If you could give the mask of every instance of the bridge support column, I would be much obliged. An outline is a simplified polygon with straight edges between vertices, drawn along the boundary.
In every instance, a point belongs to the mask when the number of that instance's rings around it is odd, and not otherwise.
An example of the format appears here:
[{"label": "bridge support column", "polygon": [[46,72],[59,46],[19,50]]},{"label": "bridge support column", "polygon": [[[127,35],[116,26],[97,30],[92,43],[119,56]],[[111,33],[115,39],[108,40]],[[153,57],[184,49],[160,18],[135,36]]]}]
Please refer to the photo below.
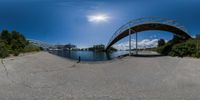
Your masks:
[{"label": "bridge support column", "polygon": [[136,38],[135,36],[136,40],[136,42],[135,46],[136,44],[135,52],[137,56],[138,54],[138,39],[137,32],[136,31],[129,28],[129,56],[131,56],[131,34],[133,30],[136,34]]},{"label": "bridge support column", "polygon": [[138,55],[138,40],[137,31],[136,34],[136,55]]},{"label": "bridge support column", "polygon": [[129,27],[129,56],[131,56],[131,29]]}]

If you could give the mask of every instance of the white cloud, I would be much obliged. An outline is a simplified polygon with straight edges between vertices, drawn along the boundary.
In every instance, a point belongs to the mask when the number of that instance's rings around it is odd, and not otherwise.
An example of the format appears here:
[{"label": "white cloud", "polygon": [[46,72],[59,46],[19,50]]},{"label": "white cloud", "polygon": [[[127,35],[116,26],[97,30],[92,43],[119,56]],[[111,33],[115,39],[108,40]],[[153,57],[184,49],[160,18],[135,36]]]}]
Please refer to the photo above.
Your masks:
[{"label": "white cloud", "polygon": [[159,37],[155,34],[149,37],[151,38],[151,39]]},{"label": "white cloud", "polygon": [[[156,47],[158,43],[158,40],[160,39],[151,39],[153,40],[148,39],[144,39],[140,41],[138,41],[138,48],[145,48]],[[120,50],[125,50],[129,48],[129,42],[128,41],[126,42],[114,45],[114,47]],[[132,49],[136,47],[136,41],[133,39],[131,42]]]},{"label": "white cloud", "polygon": [[107,22],[108,21],[110,17],[107,15],[103,14],[100,14],[96,15],[91,15],[87,16],[89,22],[97,22],[95,23],[103,22]]}]

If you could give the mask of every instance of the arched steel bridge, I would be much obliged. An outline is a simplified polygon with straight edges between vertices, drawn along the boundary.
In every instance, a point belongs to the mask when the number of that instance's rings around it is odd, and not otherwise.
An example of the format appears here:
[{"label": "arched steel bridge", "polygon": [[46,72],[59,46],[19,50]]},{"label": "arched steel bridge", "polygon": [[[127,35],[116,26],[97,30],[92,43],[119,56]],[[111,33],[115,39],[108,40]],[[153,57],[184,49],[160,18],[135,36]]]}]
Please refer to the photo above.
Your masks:
[{"label": "arched steel bridge", "polygon": [[[164,18],[156,17],[149,17],[147,18],[141,18],[130,21],[126,24],[120,27],[113,35],[110,39],[106,47],[106,49],[107,51],[110,47],[121,39],[131,34],[135,34],[135,33],[143,31],[152,30],[161,30],[171,32],[185,40],[190,39],[191,37],[188,33],[184,26],[183,26],[177,22],[176,21]],[[130,32],[131,29],[131,33]]]}]

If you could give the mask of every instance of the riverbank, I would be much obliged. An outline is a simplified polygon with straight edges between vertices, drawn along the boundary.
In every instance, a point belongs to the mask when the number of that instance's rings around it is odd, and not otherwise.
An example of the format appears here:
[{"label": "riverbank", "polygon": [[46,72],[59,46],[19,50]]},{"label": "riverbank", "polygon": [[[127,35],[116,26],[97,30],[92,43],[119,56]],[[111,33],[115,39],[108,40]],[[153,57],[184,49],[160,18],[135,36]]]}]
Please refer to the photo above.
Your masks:
[{"label": "riverbank", "polygon": [[117,100],[136,100],[140,99],[157,100],[181,100],[185,99],[190,100],[195,100],[200,99],[199,95],[200,93],[200,60],[191,58],[162,57],[125,57],[121,59],[117,59],[100,63],[76,63],[76,61],[72,61],[50,54],[46,52],[37,52],[39,53],[28,54],[18,57],[10,57],[2,60],[0,64],[0,99],[3,100],[72,100]]}]

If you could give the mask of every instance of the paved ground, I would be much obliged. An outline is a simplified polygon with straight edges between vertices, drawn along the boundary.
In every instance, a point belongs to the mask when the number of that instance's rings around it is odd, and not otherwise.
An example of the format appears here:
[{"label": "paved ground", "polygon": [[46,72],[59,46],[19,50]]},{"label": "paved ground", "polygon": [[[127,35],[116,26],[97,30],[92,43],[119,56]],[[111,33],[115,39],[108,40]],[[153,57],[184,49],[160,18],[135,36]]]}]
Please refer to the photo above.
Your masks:
[{"label": "paved ground", "polygon": [[157,57],[128,57],[107,62],[89,63],[91,64],[85,63],[76,64],[75,62],[58,57],[44,52],[27,55],[21,57],[9,58],[2,60],[0,67],[0,100],[200,100],[200,60],[198,59],[187,58]]}]

